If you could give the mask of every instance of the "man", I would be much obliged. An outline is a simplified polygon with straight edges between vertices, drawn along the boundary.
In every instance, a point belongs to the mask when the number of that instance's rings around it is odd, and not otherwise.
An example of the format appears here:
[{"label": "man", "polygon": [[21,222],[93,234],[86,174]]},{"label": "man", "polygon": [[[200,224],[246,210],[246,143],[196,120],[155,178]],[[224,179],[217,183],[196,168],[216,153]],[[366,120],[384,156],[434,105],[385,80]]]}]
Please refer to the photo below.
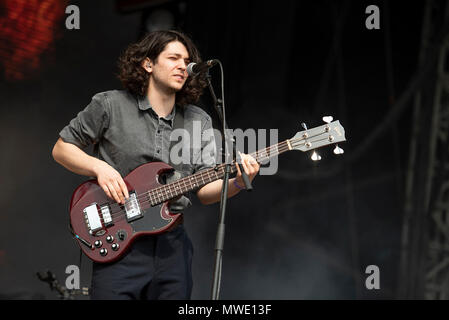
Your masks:
[{"label": "man", "polygon": [[[119,203],[124,204],[129,195],[122,177],[140,165],[152,161],[163,161],[169,163],[170,135],[177,112],[182,112],[184,120],[184,129],[192,133],[192,123],[201,123],[201,133],[207,132],[212,126],[210,117],[199,108],[193,105],[201,95],[204,84],[200,78],[187,76],[186,67],[189,62],[201,62],[198,51],[190,39],[182,33],[174,31],[158,31],[147,34],[141,41],[129,46],[119,60],[120,78],[126,90],[121,91],[115,90],[96,94],[89,105],[61,131],[52,153],[55,160],[70,171],[82,175],[95,177],[107,196]],[[192,287],[191,260],[192,256],[192,245],[182,224],[173,230],[159,235],[142,237],[134,242],[130,251],[119,261],[109,264],[93,264],[91,298],[96,299],[190,299]],[[218,180],[201,187],[196,194],[202,204],[211,204],[220,200],[222,181]],[[193,160],[198,153],[193,152],[190,163],[182,165],[181,174],[185,176],[212,166],[210,159]],[[242,155],[242,165],[251,182],[259,170],[259,164],[250,156]],[[239,168],[237,176],[229,181],[228,197],[236,195],[244,185]],[[191,204],[185,196],[172,203],[179,212]],[[82,150],[93,143],[95,156],[90,156]],[[205,148],[205,142],[201,141],[201,147]]]}]

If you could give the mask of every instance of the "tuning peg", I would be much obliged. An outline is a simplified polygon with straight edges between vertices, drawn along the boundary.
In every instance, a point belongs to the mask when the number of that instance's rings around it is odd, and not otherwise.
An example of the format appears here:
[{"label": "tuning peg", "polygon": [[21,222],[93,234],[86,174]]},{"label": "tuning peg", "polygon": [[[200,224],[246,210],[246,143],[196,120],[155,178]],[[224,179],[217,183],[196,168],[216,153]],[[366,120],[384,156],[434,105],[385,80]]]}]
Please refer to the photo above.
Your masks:
[{"label": "tuning peg", "polygon": [[314,151],[311,157],[312,160],[314,161],[318,161],[322,159],[320,155]]},{"label": "tuning peg", "polygon": [[326,116],[322,118],[323,121],[328,124],[332,122],[333,121],[333,117],[331,116]]},{"label": "tuning peg", "polygon": [[308,130],[307,125],[305,123],[301,123],[301,125],[304,130]]},{"label": "tuning peg", "polygon": [[344,152],[344,150],[337,145],[336,146],[334,150],[333,149],[334,154],[339,155],[343,154]]}]

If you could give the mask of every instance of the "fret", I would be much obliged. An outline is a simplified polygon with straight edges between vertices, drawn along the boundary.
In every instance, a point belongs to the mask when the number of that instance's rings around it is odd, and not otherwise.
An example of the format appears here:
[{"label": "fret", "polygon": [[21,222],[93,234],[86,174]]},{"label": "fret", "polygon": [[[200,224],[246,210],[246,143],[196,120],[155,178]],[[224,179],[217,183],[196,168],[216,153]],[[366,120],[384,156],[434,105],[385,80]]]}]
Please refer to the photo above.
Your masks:
[{"label": "fret", "polygon": [[215,170],[216,175],[216,179],[220,179],[222,176],[220,170],[222,166],[223,165],[221,165],[217,167],[217,170]]},{"label": "fret", "polygon": [[156,198],[155,200],[153,192],[151,189],[149,192],[149,196],[151,200],[152,205],[154,203],[155,206],[156,202]]},{"label": "fret", "polygon": [[204,180],[203,174],[200,174],[202,181],[203,185],[205,185],[206,184]]},{"label": "fret", "polygon": [[165,190],[166,188],[166,193],[165,191],[166,197],[170,194],[172,198],[173,196],[171,192],[170,184],[168,185],[166,185]]},{"label": "fret", "polygon": [[201,185],[199,183],[198,176],[196,175],[194,176],[195,184],[194,182],[194,187],[197,188]]},{"label": "fret", "polygon": [[155,193],[152,191],[152,197],[156,205],[158,202],[158,201]]},{"label": "fret", "polygon": [[171,183],[169,186],[169,187],[171,191],[171,197],[175,197],[177,196],[176,187],[175,183]]},{"label": "fret", "polygon": [[148,196],[150,200],[150,203],[153,207],[154,203],[153,205],[152,193],[150,190],[148,193]]},{"label": "fret", "polygon": [[201,184],[199,179],[200,179],[201,174],[198,174],[198,173],[194,175],[195,184],[194,185],[195,188],[198,188],[203,185]]},{"label": "fret", "polygon": [[180,184],[177,180],[174,184],[175,192],[176,196],[178,196],[183,193],[182,192],[180,189]]},{"label": "fret", "polygon": [[166,198],[171,199],[169,198],[173,198],[175,197],[173,192],[174,190],[173,191],[173,186],[172,184],[168,184],[166,190],[167,188],[166,197]]},{"label": "fret", "polygon": [[206,174],[207,172],[207,178],[208,182],[212,182],[213,180],[210,175],[211,174],[211,170],[207,170]]},{"label": "fret", "polygon": [[185,188],[186,188],[185,192],[189,191],[190,190],[189,187],[188,182],[188,178],[186,178],[188,177],[184,178],[183,183]]},{"label": "fret", "polygon": [[189,190],[193,189],[194,184],[193,179],[194,181],[194,176],[192,176],[194,175],[190,176],[188,181],[189,183],[188,188],[189,186]]},{"label": "fret", "polygon": [[186,187],[184,185],[184,181],[182,178],[180,181],[179,179],[180,194],[184,194],[183,193],[187,191],[183,189]]},{"label": "fret", "polygon": [[158,200],[158,201],[163,202],[162,199],[163,199],[163,195],[160,190],[159,190],[157,194]]},{"label": "fret", "polygon": [[155,205],[156,205],[157,201],[154,195],[154,194],[153,190],[150,190],[149,193],[151,201],[152,204]]},{"label": "fret", "polygon": [[151,191],[147,191],[146,195],[147,193],[147,196],[148,200],[149,198],[150,204],[151,206],[153,201],[151,201]]}]

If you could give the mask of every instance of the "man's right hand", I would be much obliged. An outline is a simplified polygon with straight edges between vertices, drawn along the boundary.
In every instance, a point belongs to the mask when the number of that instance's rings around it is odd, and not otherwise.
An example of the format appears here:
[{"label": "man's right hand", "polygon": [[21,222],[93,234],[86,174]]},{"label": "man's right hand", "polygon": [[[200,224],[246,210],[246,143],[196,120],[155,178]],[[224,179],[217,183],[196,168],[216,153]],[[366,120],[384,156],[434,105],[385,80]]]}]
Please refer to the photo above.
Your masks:
[{"label": "man's right hand", "polygon": [[114,200],[118,203],[124,204],[129,195],[127,187],[123,179],[118,171],[104,161],[98,160],[94,167],[92,168],[97,178],[97,180],[101,188],[103,189],[107,196]]},{"label": "man's right hand", "polygon": [[118,203],[124,204],[126,199],[129,197],[127,186],[119,173],[111,166],[105,162],[89,155],[80,148],[74,144],[66,142],[59,138],[52,150],[52,155],[55,160],[56,161],[69,170],[75,173],[89,177],[96,177],[100,186],[104,191],[108,197],[114,200]]}]

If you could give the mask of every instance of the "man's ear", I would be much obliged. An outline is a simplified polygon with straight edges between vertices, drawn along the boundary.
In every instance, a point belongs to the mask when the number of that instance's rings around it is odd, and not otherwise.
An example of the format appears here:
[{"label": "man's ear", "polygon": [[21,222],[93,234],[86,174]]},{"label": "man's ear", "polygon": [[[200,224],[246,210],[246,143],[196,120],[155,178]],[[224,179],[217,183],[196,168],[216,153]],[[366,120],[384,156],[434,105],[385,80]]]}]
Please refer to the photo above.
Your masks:
[{"label": "man's ear", "polygon": [[150,59],[148,58],[146,58],[142,63],[142,67],[149,73],[153,72],[152,71],[152,67],[153,65]]}]

